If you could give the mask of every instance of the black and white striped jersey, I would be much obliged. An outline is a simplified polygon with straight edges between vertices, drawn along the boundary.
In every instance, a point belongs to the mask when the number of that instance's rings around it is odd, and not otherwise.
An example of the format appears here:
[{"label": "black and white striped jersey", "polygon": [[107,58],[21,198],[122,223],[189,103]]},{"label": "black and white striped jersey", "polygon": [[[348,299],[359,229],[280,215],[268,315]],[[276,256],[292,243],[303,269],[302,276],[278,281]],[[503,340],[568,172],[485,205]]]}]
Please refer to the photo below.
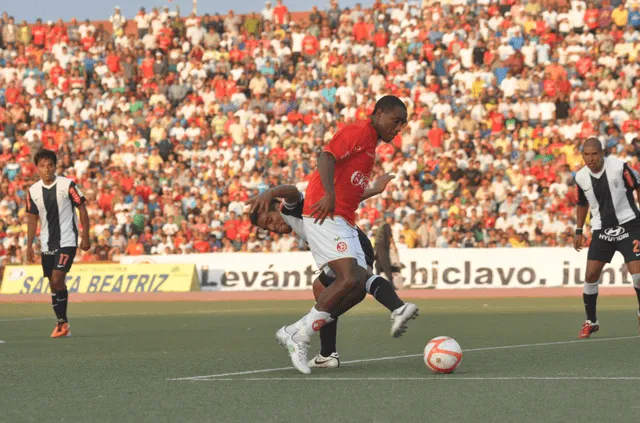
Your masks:
[{"label": "black and white striped jersey", "polygon": [[605,158],[603,168],[599,173],[595,174],[586,166],[578,171],[575,178],[578,188],[578,204],[582,206],[589,206],[591,214],[591,225],[593,230],[607,229],[618,226],[636,219],[640,218],[640,214],[634,198],[634,190],[640,186],[640,177],[623,161],[613,158]]},{"label": "black and white striped jersey", "polygon": [[27,213],[39,216],[41,224],[40,237],[42,253],[52,252],[65,247],[78,247],[78,218],[74,207],[78,207],[85,202],[85,198],[74,182],[66,177],[56,177],[53,183],[47,187],[41,180],[32,185],[27,192],[26,207]]}]

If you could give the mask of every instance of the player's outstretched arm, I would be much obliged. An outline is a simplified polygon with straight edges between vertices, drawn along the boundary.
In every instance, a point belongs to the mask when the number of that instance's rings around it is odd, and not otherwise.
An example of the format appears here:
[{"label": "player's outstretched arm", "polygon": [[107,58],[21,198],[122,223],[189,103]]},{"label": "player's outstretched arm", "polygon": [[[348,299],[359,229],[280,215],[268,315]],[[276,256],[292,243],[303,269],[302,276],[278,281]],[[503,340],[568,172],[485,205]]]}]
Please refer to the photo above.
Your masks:
[{"label": "player's outstretched arm", "polygon": [[251,206],[250,212],[253,213],[256,209],[260,213],[269,211],[269,206],[272,200],[279,198],[290,204],[296,203],[300,200],[301,194],[299,190],[295,186],[289,185],[281,185],[266,190],[259,194],[248,199],[245,204]]},{"label": "player's outstretched arm", "polygon": [[386,188],[389,182],[395,178],[395,175],[391,174],[386,174],[375,180],[371,187],[366,189],[363,194],[361,201],[363,201],[377,195],[381,194]]}]

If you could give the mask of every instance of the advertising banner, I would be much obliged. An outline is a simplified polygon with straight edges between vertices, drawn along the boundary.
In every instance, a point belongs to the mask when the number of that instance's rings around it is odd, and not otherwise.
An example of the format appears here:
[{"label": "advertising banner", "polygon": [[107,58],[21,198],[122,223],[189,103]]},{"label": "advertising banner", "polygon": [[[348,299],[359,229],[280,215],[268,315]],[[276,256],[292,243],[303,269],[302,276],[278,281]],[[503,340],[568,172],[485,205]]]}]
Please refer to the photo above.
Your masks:
[{"label": "advertising banner", "polygon": [[[193,264],[80,264],[74,264],[66,279],[66,283],[70,293],[93,293],[106,292],[110,293],[131,292],[186,292],[200,289]],[[7,266],[0,289],[0,294],[50,293],[48,280],[43,277],[41,265],[27,265],[25,266]]]},{"label": "advertising banner", "polygon": [[[414,288],[449,289],[496,288],[572,287],[583,286],[586,266],[587,251],[578,252],[569,248],[524,248],[520,249],[405,249],[400,251],[399,256],[403,267],[401,273],[405,285]],[[295,289],[309,289],[315,278],[317,269],[310,252],[293,252],[289,253],[216,253],[183,255],[123,257],[122,263],[184,263],[195,264],[202,290],[213,291],[239,291]],[[618,253],[610,265],[606,265],[601,281],[603,286],[632,286],[631,277]]]}]

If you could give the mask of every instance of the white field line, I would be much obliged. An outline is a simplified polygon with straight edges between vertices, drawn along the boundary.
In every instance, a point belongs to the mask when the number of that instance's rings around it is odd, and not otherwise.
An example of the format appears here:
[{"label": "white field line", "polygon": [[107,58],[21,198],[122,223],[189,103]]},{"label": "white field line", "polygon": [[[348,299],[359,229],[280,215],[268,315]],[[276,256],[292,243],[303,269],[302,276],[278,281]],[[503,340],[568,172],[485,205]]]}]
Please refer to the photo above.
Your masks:
[{"label": "white field line", "polygon": [[[586,343],[624,340],[640,338],[640,334],[635,336],[603,338],[599,338],[586,340],[577,340],[553,342],[513,345],[475,348],[462,350],[464,353],[507,349],[525,348],[543,346],[549,346],[564,345],[578,343]],[[166,380],[173,381],[193,381],[227,377],[232,376],[237,376],[271,372],[294,369],[292,367],[275,368],[255,370],[199,376],[179,378],[171,378]],[[372,358],[353,360],[341,362],[341,364],[348,364],[401,359],[419,357],[423,354],[410,354],[408,355],[390,356],[386,357]],[[401,379],[404,380],[411,380],[409,379]]]},{"label": "white field line", "polygon": [[541,376],[486,377],[458,377],[454,375],[444,375],[440,377],[405,377],[377,378],[366,377],[360,378],[354,377],[338,378],[324,377],[284,377],[262,378],[219,378],[201,379],[195,380],[200,382],[223,381],[319,381],[432,381],[493,381],[528,380],[551,381],[580,380],[601,380],[624,381],[639,381],[640,377],[618,377],[614,376],[608,377],[592,377],[570,376],[547,377]]}]

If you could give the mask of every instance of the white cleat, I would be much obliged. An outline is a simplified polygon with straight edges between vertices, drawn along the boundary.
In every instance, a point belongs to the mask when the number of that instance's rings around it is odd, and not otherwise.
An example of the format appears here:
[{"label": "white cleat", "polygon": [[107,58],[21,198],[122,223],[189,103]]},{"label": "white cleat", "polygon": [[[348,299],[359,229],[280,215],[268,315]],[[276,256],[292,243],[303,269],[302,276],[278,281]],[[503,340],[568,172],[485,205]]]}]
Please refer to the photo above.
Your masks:
[{"label": "white cleat", "polygon": [[284,326],[278,330],[276,334],[276,339],[279,344],[287,349],[289,353],[293,366],[299,371],[304,374],[310,374],[311,370],[308,365],[308,360],[307,353],[310,340],[295,332],[291,334],[286,331],[287,326]]},{"label": "white cleat", "polygon": [[309,360],[308,364],[310,368],[338,368],[340,365],[340,359],[338,353],[334,352],[329,357],[325,357],[318,353],[313,359]]},{"label": "white cleat", "polygon": [[407,324],[410,320],[415,319],[418,315],[418,309],[416,305],[412,303],[405,303],[403,306],[395,310],[391,314],[391,320],[392,324],[391,329],[391,335],[396,338],[401,337],[407,328]]}]

